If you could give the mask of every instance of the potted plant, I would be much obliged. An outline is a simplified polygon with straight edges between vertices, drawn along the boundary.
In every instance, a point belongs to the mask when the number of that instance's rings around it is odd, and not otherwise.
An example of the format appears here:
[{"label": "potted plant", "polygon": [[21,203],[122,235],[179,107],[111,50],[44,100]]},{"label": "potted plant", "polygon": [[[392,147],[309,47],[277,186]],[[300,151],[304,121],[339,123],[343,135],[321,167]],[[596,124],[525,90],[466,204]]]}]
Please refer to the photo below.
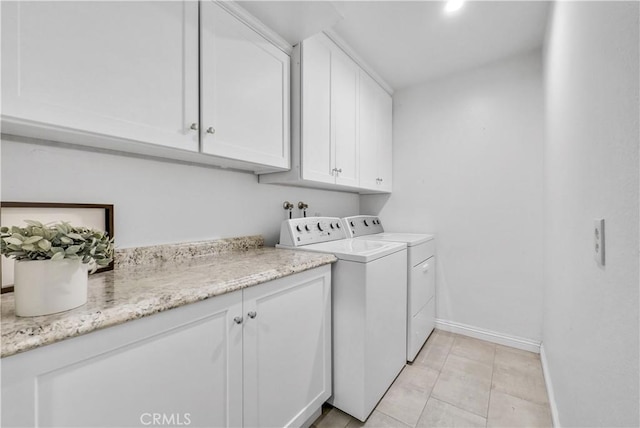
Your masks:
[{"label": "potted plant", "polygon": [[17,316],[33,316],[44,315],[68,310],[85,304],[87,300],[87,283],[89,267],[93,273],[98,267],[108,265],[113,259],[114,240],[103,231],[73,226],[65,222],[44,225],[38,221],[26,220],[27,227],[0,227],[0,254],[15,259],[14,276],[15,309]]}]

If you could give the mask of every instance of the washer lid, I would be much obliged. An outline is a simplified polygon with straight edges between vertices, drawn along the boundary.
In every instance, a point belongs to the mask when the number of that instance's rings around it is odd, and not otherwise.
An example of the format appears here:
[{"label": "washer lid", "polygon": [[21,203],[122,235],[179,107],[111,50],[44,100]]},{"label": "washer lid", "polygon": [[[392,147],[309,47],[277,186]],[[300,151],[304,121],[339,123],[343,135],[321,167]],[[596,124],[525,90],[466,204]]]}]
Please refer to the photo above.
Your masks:
[{"label": "washer lid", "polygon": [[398,242],[376,241],[369,241],[361,239],[346,239],[334,241],[307,245],[295,248],[295,249],[321,252],[332,253],[340,260],[344,260],[365,263],[372,261],[396,252],[406,249],[406,244]]},{"label": "washer lid", "polygon": [[402,242],[406,243],[409,247],[419,245],[434,239],[434,235],[425,234],[405,233],[394,233],[386,232],[373,235],[369,235],[362,237],[356,239],[365,240],[387,241],[396,242]]}]

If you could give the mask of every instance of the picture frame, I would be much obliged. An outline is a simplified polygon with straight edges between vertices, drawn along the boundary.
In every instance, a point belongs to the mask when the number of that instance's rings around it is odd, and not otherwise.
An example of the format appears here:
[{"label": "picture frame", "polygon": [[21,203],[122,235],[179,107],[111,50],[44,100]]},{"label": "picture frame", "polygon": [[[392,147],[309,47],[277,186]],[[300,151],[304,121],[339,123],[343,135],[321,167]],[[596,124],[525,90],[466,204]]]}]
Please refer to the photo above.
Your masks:
[{"label": "picture frame", "polygon": [[[26,225],[23,220],[36,220],[46,224],[52,222],[66,221],[76,226],[83,226],[103,230],[108,233],[109,237],[114,237],[114,208],[113,204],[77,203],[33,202],[9,202],[1,201],[0,206],[0,226],[15,226]],[[13,292],[13,260],[3,256],[0,268],[0,275],[2,279],[0,293]],[[112,271],[115,263],[112,261],[109,265],[98,269],[96,272]]]}]

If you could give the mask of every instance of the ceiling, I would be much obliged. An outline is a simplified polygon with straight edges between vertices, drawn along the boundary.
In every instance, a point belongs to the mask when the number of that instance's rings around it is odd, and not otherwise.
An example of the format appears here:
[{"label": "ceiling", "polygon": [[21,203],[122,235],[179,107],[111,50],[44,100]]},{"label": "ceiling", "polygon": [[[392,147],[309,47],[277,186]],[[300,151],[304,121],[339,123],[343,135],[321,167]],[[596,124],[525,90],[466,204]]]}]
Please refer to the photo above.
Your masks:
[{"label": "ceiling", "polygon": [[239,1],[243,7],[290,42],[294,44],[320,30],[330,28],[339,36],[394,89],[400,89],[445,75],[480,66],[515,54],[532,50],[542,45],[551,2],[543,1],[467,1],[461,10],[452,14],[445,13],[443,1],[268,1]]}]

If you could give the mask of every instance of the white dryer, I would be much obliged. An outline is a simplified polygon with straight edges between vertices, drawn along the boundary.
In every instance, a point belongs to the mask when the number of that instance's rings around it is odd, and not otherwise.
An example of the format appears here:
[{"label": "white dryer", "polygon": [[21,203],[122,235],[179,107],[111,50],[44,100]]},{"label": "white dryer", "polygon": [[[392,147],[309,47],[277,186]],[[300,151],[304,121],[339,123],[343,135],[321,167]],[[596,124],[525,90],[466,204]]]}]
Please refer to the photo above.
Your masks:
[{"label": "white dryer", "polygon": [[342,218],[344,228],[348,237],[367,240],[367,241],[376,240],[387,242],[397,242],[406,243],[408,247],[407,278],[407,344],[406,357],[407,361],[413,361],[435,327],[435,243],[434,236],[429,234],[401,233],[385,233],[381,222],[377,216],[360,215]]},{"label": "white dryer", "polygon": [[407,252],[405,243],[347,239],[339,218],[321,217],[309,217],[283,221],[281,226],[280,243],[276,247],[335,254],[338,261],[332,265],[332,280],[333,394],[329,403],[361,421],[365,421],[406,363],[406,274]]}]

